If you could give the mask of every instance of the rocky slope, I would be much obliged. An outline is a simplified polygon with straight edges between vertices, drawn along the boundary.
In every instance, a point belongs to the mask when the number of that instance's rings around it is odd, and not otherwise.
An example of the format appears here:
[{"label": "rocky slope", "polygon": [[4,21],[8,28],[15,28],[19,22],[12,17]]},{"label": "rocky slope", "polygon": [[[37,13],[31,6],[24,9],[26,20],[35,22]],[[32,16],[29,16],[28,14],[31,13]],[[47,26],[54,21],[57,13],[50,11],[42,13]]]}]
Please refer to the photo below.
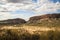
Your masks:
[{"label": "rocky slope", "polygon": [[47,15],[35,16],[30,18],[29,21],[30,22],[32,22],[40,20],[46,20],[55,19],[59,19],[60,18],[60,14],[45,14]]},{"label": "rocky slope", "polygon": [[44,25],[42,26],[46,25],[47,27],[48,25],[52,26],[50,25],[57,26],[55,25],[60,26],[60,14],[46,14],[44,15],[31,17],[28,22],[28,24],[34,25],[32,24],[37,25],[41,25],[39,26]]}]

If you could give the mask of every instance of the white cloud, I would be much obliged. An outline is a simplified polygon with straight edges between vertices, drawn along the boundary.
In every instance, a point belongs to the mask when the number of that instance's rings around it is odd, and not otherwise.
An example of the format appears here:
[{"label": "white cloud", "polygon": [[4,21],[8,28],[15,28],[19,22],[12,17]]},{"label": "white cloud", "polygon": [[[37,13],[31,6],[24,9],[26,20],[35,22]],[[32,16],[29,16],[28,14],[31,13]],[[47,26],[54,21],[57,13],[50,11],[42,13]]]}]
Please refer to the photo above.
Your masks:
[{"label": "white cloud", "polygon": [[3,13],[5,12],[0,12],[0,20],[4,20],[16,18],[21,18],[27,20],[28,20],[27,17],[24,18],[25,15],[21,14],[14,14],[7,12]]},{"label": "white cloud", "polygon": [[48,0],[39,0],[38,3],[37,8],[34,8],[34,11],[36,11],[37,15],[41,14],[39,15],[43,14],[52,13],[57,13],[57,10],[60,9],[60,3],[59,2],[53,3]]},{"label": "white cloud", "polygon": [[[19,9],[28,10],[28,9],[32,9],[32,7],[34,7],[35,5],[34,3],[31,2],[31,3],[28,4],[24,4],[31,1],[28,1],[26,0],[25,2],[22,2],[22,3],[8,3],[8,2],[4,3],[5,1],[4,0],[2,1],[0,3],[3,3],[3,5],[2,4],[0,4],[1,9],[0,9],[1,12],[2,10],[5,11],[6,8],[6,11],[14,11]],[[10,0],[11,1],[11,0]],[[22,0],[21,0],[22,1]],[[24,1],[24,0],[23,1]]]},{"label": "white cloud", "polygon": [[10,18],[11,14],[6,12],[7,13],[4,13],[0,12],[0,20],[5,20],[11,18],[11,16]]},{"label": "white cloud", "polygon": [[[9,19],[13,18],[17,18],[17,17],[27,19],[27,17],[24,18],[24,15],[22,14],[12,14],[11,12],[18,10],[28,10],[32,9],[35,5],[35,4],[31,2],[32,3],[26,4],[24,3],[29,2],[32,0],[28,1],[27,1],[20,3],[9,3],[5,0],[1,0],[0,3],[0,20],[5,20],[11,18]],[[22,1],[23,0],[21,0],[21,1]]]},{"label": "white cloud", "polygon": [[[1,0],[0,3],[0,20],[5,20],[6,19],[19,17],[22,18],[26,19],[30,17],[26,17],[24,18],[24,15],[20,14],[12,14],[11,12],[18,10],[27,10],[34,11],[34,13],[37,13],[32,16],[39,15],[40,15],[48,13],[56,13],[59,8],[60,10],[60,3],[59,2],[55,3],[53,3],[48,0],[38,0],[38,2],[36,3],[32,3],[31,0],[28,1],[26,0],[27,1],[23,0],[24,1],[20,0],[20,4],[19,2],[13,3],[15,2],[11,2],[11,0],[10,1],[8,4],[7,0]],[[21,16],[22,17],[20,17],[20,16]]]}]

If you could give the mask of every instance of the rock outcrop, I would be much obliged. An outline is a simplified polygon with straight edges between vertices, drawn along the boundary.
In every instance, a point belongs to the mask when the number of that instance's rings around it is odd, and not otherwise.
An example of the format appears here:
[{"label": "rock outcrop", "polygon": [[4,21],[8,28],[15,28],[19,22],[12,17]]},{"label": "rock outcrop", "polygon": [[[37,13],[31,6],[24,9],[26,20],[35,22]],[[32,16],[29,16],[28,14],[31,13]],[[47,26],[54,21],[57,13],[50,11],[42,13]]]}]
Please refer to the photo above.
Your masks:
[{"label": "rock outcrop", "polygon": [[44,14],[46,15],[35,16],[30,18],[28,22],[31,23],[36,23],[36,21],[47,20],[56,19],[60,18],[60,14]]}]

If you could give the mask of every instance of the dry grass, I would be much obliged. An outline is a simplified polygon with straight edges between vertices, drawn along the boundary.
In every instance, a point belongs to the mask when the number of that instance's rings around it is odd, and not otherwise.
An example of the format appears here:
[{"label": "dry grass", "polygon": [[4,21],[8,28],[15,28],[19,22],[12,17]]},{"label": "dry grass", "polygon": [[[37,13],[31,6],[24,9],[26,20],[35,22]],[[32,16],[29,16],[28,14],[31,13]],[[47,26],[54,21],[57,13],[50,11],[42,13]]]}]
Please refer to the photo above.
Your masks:
[{"label": "dry grass", "polygon": [[23,25],[22,27],[18,27],[10,26],[5,26],[1,28],[1,30],[6,29],[6,30],[9,29],[7,30],[12,29],[24,29],[31,33],[33,33],[35,31],[42,31],[46,32],[51,30],[56,31],[56,30],[60,31],[60,27],[45,27],[33,26],[29,26]]},{"label": "dry grass", "polygon": [[43,27],[35,26],[31,26],[23,25],[22,27],[18,27],[10,26],[4,26],[1,28],[0,29],[0,40],[60,40],[60,29],[59,31],[60,28],[56,27],[50,27],[52,28],[48,27]]}]

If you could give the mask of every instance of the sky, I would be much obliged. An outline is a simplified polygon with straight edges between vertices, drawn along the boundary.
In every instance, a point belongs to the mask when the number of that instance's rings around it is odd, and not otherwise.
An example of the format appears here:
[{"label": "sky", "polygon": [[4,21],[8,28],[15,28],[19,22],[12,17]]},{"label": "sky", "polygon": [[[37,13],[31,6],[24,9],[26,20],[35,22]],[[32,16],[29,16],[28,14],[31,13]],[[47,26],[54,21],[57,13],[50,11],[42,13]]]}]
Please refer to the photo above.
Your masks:
[{"label": "sky", "polygon": [[0,20],[4,20],[16,18],[21,18],[27,20],[29,20],[30,17],[35,16],[46,14],[59,13],[60,13],[60,0],[0,0]]}]

